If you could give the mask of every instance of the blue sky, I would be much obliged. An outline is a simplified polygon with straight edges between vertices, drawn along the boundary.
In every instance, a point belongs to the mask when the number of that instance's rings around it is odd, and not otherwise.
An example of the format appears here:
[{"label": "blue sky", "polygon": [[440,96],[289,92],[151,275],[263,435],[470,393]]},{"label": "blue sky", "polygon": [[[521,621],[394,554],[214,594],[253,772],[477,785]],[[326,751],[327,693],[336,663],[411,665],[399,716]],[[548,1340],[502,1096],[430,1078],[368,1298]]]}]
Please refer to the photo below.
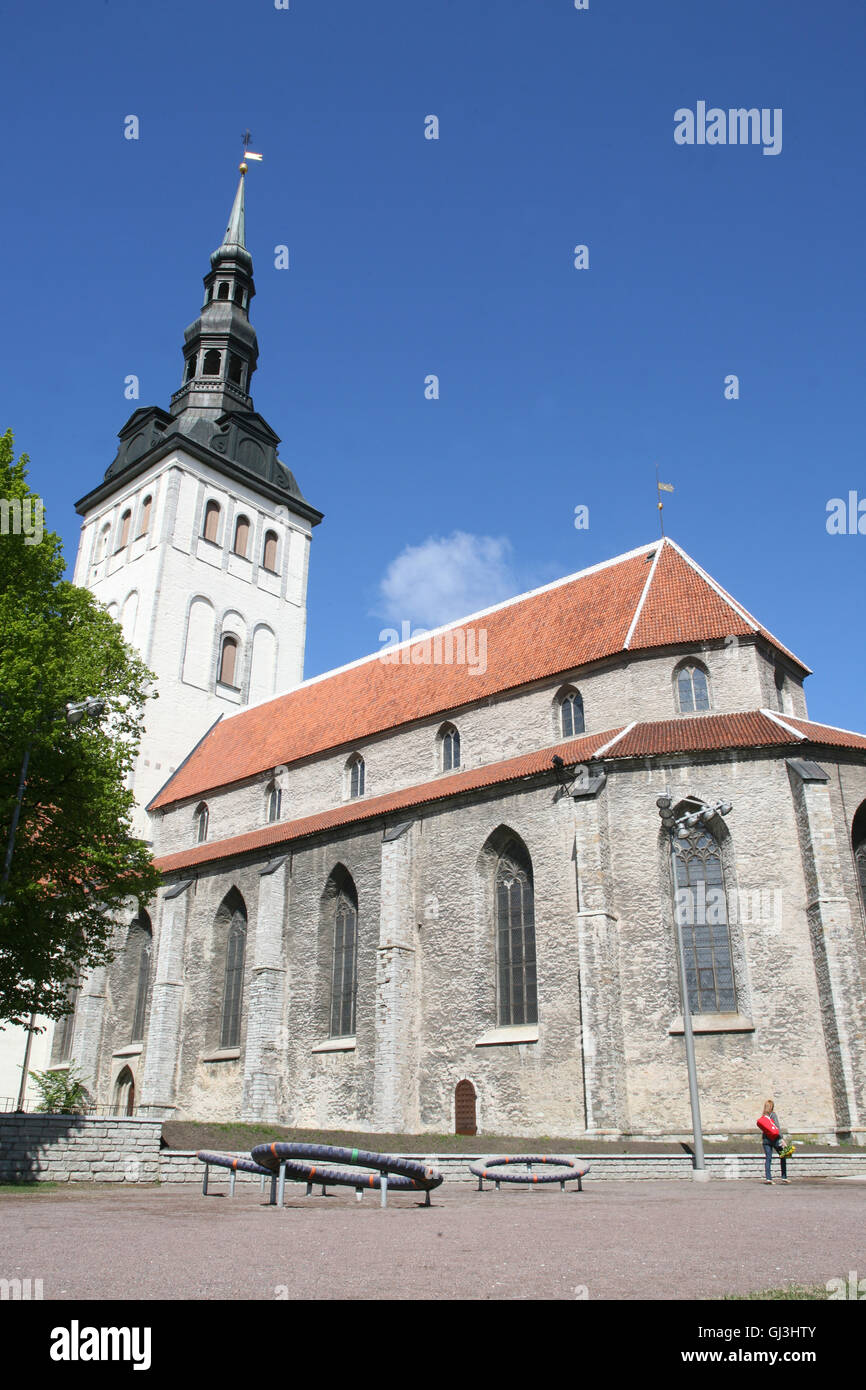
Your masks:
[{"label": "blue sky", "polygon": [[[4,275],[0,429],[12,426],[71,564],[78,541],[74,501],[97,483],[116,452],[116,434],[136,404],[167,404],[180,382],[182,330],[198,313],[209,252],[219,243],[234,192],[240,133],[248,126],[265,158],[247,177],[247,240],[255,261],[257,295],[251,310],[261,349],[254,404],[282,437],[281,456],[326,519],[313,536],[306,671],[312,675],[376,649],[383,626],[434,621],[559,577],[649,541],[657,532],[655,465],[676,489],[665,510],[668,533],[817,672],[806,685],[812,717],[863,729],[863,583],[866,535],[827,535],[827,500],[866,492],[863,458],[863,177],[866,10],[861,0],[721,5],[595,0],[582,12],[569,0],[301,0],[278,12],[270,0],[182,0],[136,6],[112,1],[18,7],[4,23],[5,214],[0,225]],[[782,109],[782,148],[674,144],[674,111],[698,105]],[[141,378],[140,402],[123,399],[126,374]],[[288,244],[292,268],[274,269],[273,247]],[[122,138],[126,115],[139,116],[140,139]],[[575,245],[589,246],[589,269],[573,268]],[[589,530],[574,529],[576,505],[589,506]],[[439,376],[440,399],[424,399],[427,375]],[[423,138],[428,114],[440,120],[438,141]],[[727,375],[739,377],[739,400],[724,399]]]}]

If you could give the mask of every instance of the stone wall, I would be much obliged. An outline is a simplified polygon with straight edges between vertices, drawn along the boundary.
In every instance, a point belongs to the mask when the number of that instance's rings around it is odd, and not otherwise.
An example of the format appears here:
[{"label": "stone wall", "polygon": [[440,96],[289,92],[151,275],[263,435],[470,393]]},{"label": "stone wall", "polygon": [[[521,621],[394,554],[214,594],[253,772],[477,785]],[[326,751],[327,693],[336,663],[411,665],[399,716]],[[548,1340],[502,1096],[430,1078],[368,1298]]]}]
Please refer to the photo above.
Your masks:
[{"label": "stone wall", "polygon": [[0,1115],[0,1182],[36,1180],[150,1183],[159,1181],[161,1124],[157,1121],[132,1118],[93,1118],[77,1115],[26,1114]]}]

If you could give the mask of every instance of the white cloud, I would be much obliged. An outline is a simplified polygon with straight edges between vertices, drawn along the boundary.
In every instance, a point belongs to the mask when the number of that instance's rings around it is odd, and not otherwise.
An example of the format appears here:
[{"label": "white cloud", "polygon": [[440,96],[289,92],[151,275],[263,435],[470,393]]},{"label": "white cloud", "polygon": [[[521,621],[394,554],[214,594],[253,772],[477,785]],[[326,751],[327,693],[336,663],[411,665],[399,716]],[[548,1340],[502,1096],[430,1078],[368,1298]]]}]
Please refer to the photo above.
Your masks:
[{"label": "white cloud", "polygon": [[430,537],[419,545],[406,547],[390,564],[380,583],[376,614],[399,624],[404,621],[430,629],[501,602],[520,591],[511,567],[511,543],[507,538],[482,536],[457,531],[447,538]]}]

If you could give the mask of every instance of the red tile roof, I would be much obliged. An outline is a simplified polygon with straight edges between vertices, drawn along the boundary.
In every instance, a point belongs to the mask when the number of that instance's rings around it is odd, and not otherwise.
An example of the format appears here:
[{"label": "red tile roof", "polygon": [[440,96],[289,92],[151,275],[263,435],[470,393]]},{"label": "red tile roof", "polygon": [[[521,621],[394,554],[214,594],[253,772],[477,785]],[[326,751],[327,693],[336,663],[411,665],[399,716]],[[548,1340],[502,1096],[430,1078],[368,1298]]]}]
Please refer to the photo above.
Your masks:
[{"label": "red tile roof", "polygon": [[447,662],[449,648],[443,645],[438,660],[431,660],[430,639],[419,639],[314,679],[281,696],[226,717],[214,726],[151,803],[152,810],[214,790],[271,768],[362,740],[410,721],[445,714],[482,699],[548,677],[566,673],[621,652],[759,632],[806,671],[803,665],[719,588],[670,539],[646,546],[439,630],[440,642],[465,643],[470,656],[481,632],[486,633],[486,670],[479,661]]},{"label": "red tile roof", "polygon": [[[204,844],[157,859],[157,867],[167,874],[255,850],[284,846],[317,833],[386,816],[417,806],[448,799],[464,792],[515,781],[551,770],[554,753],[562,758],[567,767],[599,759],[605,763],[637,757],[743,748],[779,747],[798,748],[805,743],[858,749],[866,753],[866,736],[764,711],[721,715],[706,715],[639,724],[588,736],[477,769],[457,773],[382,796],[349,803],[293,821],[274,824],[221,841]],[[783,723],[793,727],[792,733],[782,727]]]}]

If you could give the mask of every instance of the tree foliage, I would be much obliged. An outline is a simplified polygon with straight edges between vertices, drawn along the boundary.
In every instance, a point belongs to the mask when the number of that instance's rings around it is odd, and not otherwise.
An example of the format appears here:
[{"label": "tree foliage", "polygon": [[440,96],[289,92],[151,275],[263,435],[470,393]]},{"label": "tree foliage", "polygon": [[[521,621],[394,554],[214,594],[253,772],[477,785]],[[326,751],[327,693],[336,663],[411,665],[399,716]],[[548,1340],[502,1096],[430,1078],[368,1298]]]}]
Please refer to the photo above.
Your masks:
[{"label": "tree foliage", "polygon": [[[146,903],[160,881],[146,844],[132,836],[133,793],[127,785],[139,743],[152,676],[93,595],[63,579],[64,563],[59,536],[46,531],[16,529],[11,503],[30,499],[31,519],[35,516],[35,495],[27,486],[26,454],[15,460],[12,432],[0,437],[0,504],[6,499],[0,536],[0,856],[5,856],[23,760],[29,749],[29,764],[5,901],[0,907],[0,1021],[23,1022],[31,1012],[57,1018],[70,1011],[69,986],[83,970],[110,960],[113,917],[132,898]],[[66,702],[99,696],[107,701],[105,717],[70,728],[65,719]]]}]

